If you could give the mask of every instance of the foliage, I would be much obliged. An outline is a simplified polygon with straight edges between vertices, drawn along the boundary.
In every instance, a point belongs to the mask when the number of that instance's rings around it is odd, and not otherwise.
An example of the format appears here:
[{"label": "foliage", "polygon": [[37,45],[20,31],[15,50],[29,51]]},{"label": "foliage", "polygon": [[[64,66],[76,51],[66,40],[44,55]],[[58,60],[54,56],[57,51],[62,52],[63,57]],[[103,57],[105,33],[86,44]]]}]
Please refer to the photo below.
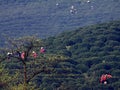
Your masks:
[{"label": "foliage", "polygon": [[[2,34],[4,33],[8,35],[8,36],[19,37],[26,36],[34,34],[38,34],[40,38],[44,38],[58,34],[64,31],[73,30],[79,27],[88,25],[106,22],[120,19],[120,11],[119,13],[120,5],[119,6],[120,1],[118,0],[51,0],[53,1],[49,0],[0,0],[0,12],[1,10],[0,19],[0,42],[2,42],[6,41],[3,38]],[[72,5],[77,9],[77,14],[72,14],[70,13],[70,9]],[[5,46],[3,45],[5,44],[1,43],[1,46]],[[57,6],[56,4],[58,3],[59,5]],[[90,1],[89,3],[86,1]]]},{"label": "foliage", "polygon": [[[19,73],[20,72],[14,72],[14,74],[12,77],[9,71],[9,69],[5,69],[5,65],[4,64],[0,64],[0,90],[11,90],[11,86],[13,86],[16,82],[17,84],[17,80]],[[14,83],[11,83],[12,82]]]},{"label": "foliage", "polygon": [[[16,39],[11,41],[11,38],[9,44],[11,43],[12,45],[13,46],[7,45],[13,49],[11,50],[18,50],[22,51],[24,50],[28,50],[29,46],[33,46],[34,47],[30,49],[26,62],[25,60],[26,65],[27,73],[28,78],[27,89],[40,90],[72,90],[119,90],[120,88],[120,45],[120,21],[114,21],[114,22],[99,24],[80,28],[74,31],[65,32],[55,37],[51,37],[46,39],[39,40],[38,38],[33,37],[28,38]],[[12,61],[2,61],[2,65],[3,63],[5,65],[5,69],[9,70],[9,78],[13,75],[15,75],[15,71],[19,72],[17,80],[14,81],[16,82],[9,85],[13,87],[13,89],[18,89],[18,90],[24,87],[23,80],[23,74],[24,64],[17,58],[12,57]],[[112,75],[112,79],[108,79],[108,84],[104,85],[105,84],[100,83],[100,77],[102,74],[106,74],[106,73]],[[38,53],[38,57],[34,60],[30,53],[34,50]],[[41,46],[45,46],[46,50],[45,54],[41,54],[40,55],[39,50]],[[1,52],[6,53],[9,49],[5,49],[1,50]],[[4,54],[0,56],[1,58],[6,54]],[[19,39],[21,43],[18,43]],[[14,40],[15,42],[18,41],[15,45]],[[28,43],[30,42],[35,42],[33,43]]]},{"label": "foliage", "polygon": [[[6,43],[7,49],[1,49],[1,64],[5,65],[5,68],[8,69],[8,73],[9,73],[8,77],[4,77],[6,78],[14,81],[15,74],[17,73],[14,72],[18,72],[20,74],[17,74],[18,77],[15,81],[10,84],[11,89],[14,90],[33,90],[37,87],[36,86],[34,83],[34,79],[37,75],[42,74],[50,74],[54,72],[54,68],[56,68],[52,65],[55,64],[57,65],[57,63],[63,61],[63,62],[69,58],[62,55],[52,54],[48,54],[44,52],[39,52],[41,51],[41,47],[43,47],[44,43],[43,44],[42,40],[38,39],[34,36],[27,37],[23,37],[16,39],[7,38],[8,42]],[[33,55],[33,51],[37,53],[37,55],[35,58]],[[4,81],[2,77],[1,80],[2,83]],[[24,51],[24,56],[22,56],[22,54]],[[8,85],[11,82],[7,82]],[[9,77],[9,76],[13,76],[14,77]],[[9,52],[10,54],[7,53]]]},{"label": "foliage", "polygon": [[[86,27],[80,28],[74,31],[66,32],[63,33],[53,38],[49,37],[51,38],[46,39],[46,45],[49,51],[56,53],[66,52],[66,51],[70,53],[72,55],[66,54],[64,55],[69,56],[70,56],[72,60],[76,62],[77,63],[71,64],[67,64],[72,66],[71,70],[75,70],[74,69],[78,72],[73,72],[71,73],[72,75],[70,80],[70,74],[69,74],[65,77],[63,82],[67,81],[67,86],[64,85],[63,86],[59,86],[59,88],[63,88],[63,90],[68,87],[73,88],[73,87],[78,89],[71,89],[74,90],[98,90],[118,90],[120,87],[118,84],[120,81],[120,69],[119,71],[120,65],[120,54],[119,50],[120,40],[120,21],[114,21],[114,22],[99,24]],[[101,75],[105,73],[107,73],[112,74],[113,78],[109,80],[109,82],[107,86],[100,84],[99,80]],[[74,80],[74,82],[71,83],[73,84],[70,84],[71,80]],[[75,81],[75,79],[76,79],[78,80]]]}]

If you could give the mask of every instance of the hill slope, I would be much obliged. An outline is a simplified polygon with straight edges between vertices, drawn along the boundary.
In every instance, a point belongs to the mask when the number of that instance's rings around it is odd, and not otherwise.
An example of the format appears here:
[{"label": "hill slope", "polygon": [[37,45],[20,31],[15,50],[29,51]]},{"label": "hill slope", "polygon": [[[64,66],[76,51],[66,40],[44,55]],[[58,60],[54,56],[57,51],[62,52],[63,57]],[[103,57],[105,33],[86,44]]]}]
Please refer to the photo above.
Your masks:
[{"label": "hill slope", "polygon": [[[38,57],[39,58],[35,59],[35,63],[33,63],[33,59],[29,57],[28,57],[30,61],[26,61],[27,63],[27,70],[28,76],[32,74],[34,70],[42,70],[40,69],[44,67],[43,66],[47,67],[48,69],[52,69],[52,72],[44,73],[39,73],[33,77],[30,81],[28,85],[32,88],[36,88],[33,90],[40,90],[38,89],[45,90],[119,90],[120,88],[120,21],[114,21],[114,22],[99,24],[80,28],[74,31],[65,32],[55,37],[50,37],[44,40],[46,51],[44,54],[45,55],[38,53]],[[22,82],[23,78],[23,65],[19,61],[15,59],[11,59],[11,60],[3,62],[2,63],[7,71],[9,71],[9,77],[14,76],[16,72],[18,73],[16,77],[19,77],[14,79],[13,79],[12,83],[10,82],[11,87],[13,85],[19,88],[21,86],[17,85]],[[100,82],[100,78],[102,74],[111,74],[112,78],[108,79],[107,84],[105,85],[101,83]],[[49,59],[53,60],[62,59],[62,57],[67,57],[67,60],[61,62],[57,62],[57,61],[53,63]],[[4,72],[1,71],[3,75],[2,77],[7,78],[9,78],[5,76],[7,72],[3,69]],[[59,55],[55,57],[51,55]],[[35,51],[38,51],[36,47]],[[2,70],[1,62],[0,66]]]},{"label": "hill slope", "polygon": [[[47,44],[48,52],[52,52],[65,55],[71,57],[72,60],[74,60],[70,62],[73,64],[64,63],[65,66],[72,69],[69,71],[72,71],[71,75],[76,76],[74,77],[67,77],[68,81],[68,83],[65,77],[64,85],[68,85],[68,87],[75,88],[82,90],[106,90],[119,90],[120,86],[120,21],[114,21],[116,22],[107,23],[80,28],[79,29],[74,31],[68,32],[63,33],[56,37],[52,37],[47,40]],[[114,77],[113,78],[109,80],[109,82],[107,86],[105,86],[99,83],[99,79],[102,74],[108,73],[112,75]],[[77,79],[77,80],[75,79],[76,77]],[[75,89],[70,89],[73,90]]]},{"label": "hill slope", "polygon": [[[4,33],[11,36],[20,36],[27,35],[38,34],[41,38],[50,36],[55,35],[62,32],[63,31],[68,30],[72,30],[78,28],[78,27],[92,24],[116,20],[120,19],[120,1],[118,0],[74,0],[30,0],[1,0],[0,3],[0,37],[2,32],[3,33]],[[72,8],[73,12],[70,11]]]}]

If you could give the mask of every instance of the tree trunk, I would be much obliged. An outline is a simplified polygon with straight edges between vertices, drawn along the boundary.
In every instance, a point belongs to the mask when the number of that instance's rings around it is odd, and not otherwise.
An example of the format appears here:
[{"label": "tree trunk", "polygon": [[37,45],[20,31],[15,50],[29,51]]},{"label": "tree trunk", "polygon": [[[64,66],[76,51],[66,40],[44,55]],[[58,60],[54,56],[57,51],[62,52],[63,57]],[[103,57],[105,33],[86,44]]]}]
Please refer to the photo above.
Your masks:
[{"label": "tree trunk", "polygon": [[27,90],[27,86],[26,88],[27,82],[27,72],[26,67],[26,63],[24,63],[24,90]]}]

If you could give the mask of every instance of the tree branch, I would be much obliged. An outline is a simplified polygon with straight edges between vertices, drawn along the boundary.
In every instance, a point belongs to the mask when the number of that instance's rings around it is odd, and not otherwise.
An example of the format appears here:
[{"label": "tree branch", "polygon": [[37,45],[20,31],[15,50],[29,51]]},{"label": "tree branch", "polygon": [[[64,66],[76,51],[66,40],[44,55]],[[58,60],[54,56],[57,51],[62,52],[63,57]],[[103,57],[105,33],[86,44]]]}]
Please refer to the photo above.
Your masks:
[{"label": "tree branch", "polygon": [[27,81],[27,83],[30,82],[31,78],[32,79],[39,74],[43,72],[48,73],[52,70],[50,69],[45,69],[45,67],[43,67],[43,68],[39,70],[34,72],[33,75],[31,75]]}]

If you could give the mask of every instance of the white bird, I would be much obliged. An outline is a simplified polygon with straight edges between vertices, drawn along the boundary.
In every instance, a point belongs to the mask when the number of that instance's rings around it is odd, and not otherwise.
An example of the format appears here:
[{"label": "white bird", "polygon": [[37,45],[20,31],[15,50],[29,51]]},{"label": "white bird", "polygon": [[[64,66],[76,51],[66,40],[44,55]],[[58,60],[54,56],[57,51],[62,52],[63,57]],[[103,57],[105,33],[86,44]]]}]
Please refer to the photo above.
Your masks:
[{"label": "white bird", "polygon": [[90,1],[88,0],[87,3],[90,3]]},{"label": "white bird", "polygon": [[74,6],[72,4],[71,9],[74,9]]},{"label": "white bird", "polygon": [[92,7],[91,5],[91,9],[94,9],[93,5]]},{"label": "white bird", "polygon": [[56,7],[57,6],[60,4],[56,3]]}]

